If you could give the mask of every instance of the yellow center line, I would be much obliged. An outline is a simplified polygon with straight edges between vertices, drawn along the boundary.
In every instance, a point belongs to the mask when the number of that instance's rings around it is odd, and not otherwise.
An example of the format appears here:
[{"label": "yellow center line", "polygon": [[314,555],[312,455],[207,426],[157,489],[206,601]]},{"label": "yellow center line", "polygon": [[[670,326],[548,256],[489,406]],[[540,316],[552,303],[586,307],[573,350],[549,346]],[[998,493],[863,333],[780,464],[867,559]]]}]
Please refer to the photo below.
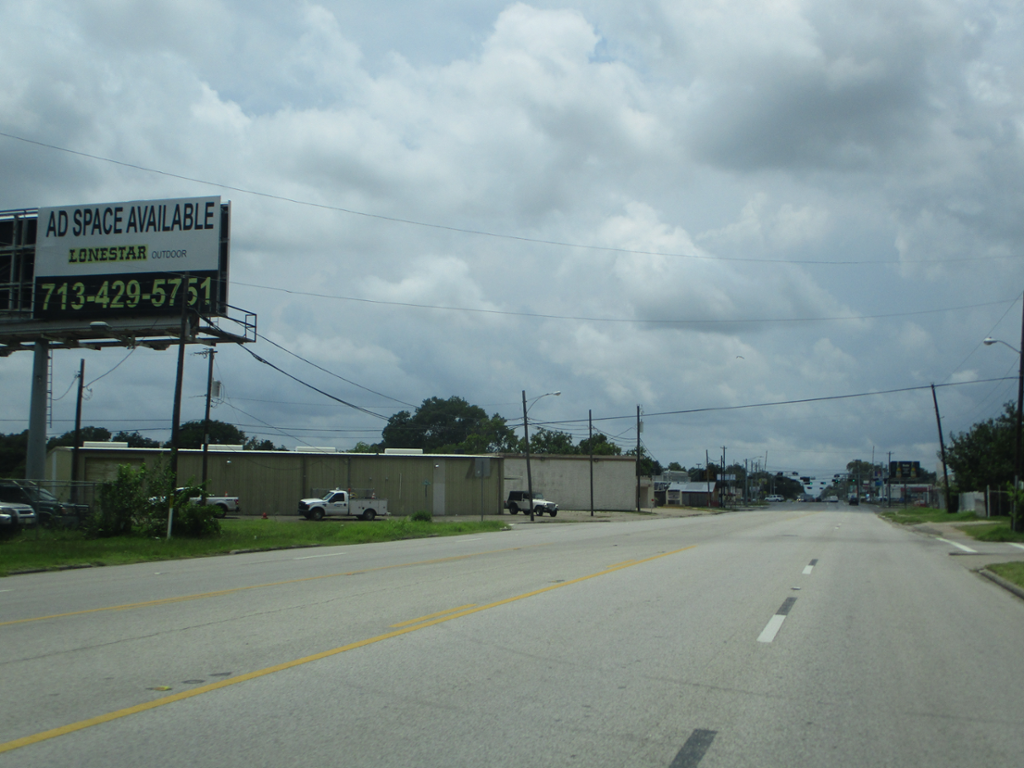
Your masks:
[{"label": "yellow center line", "polygon": [[696,544],[642,559],[609,567],[604,570],[480,606],[473,606],[453,609],[455,613],[441,612],[441,617],[411,626],[402,628],[336,648],[237,676],[182,692],[73,723],[36,734],[0,744],[0,754],[163,706],[227,687],[320,660],[455,619],[511,603],[615,572],[622,569],[649,562],[694,548]]},{"label": "yellow center line", "polygon": [[215,591],[114,606],[110,606],[0,622],[0,627],[18,624],[50,620],[101,612],[130,610],[222,596],[245,591],[332,578],[357,575],[384,570],[442,563],[541,546],[549,546],[549,543],[544,543],[434,559],[331,574],[322,575]]},{"label": "yellow center line", "polygon": [[399,628],[419,623],[419,622],[463,610],[474,606],[476,604],[468,604],[457,608],[456,608],[438,612],[396,624],[390,625],[391,628]]},{"label": "yellow center line", "polygon": [[622,563],[617,563],[607,567],[611,568],[616,568],[622,566],[627,566],[635,563],[635,560],[629,560],[625,561],[620,562]]}]

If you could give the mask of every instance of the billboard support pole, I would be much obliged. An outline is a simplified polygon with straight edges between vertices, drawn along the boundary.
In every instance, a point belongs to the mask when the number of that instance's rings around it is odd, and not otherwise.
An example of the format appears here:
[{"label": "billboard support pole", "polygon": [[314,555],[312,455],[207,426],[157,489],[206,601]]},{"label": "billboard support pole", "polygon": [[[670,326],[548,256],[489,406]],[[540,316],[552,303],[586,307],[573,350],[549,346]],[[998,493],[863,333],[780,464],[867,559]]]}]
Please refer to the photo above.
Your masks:
[{"label": "billboard support pole", "polygon": [[184,272],[180,286],[181,296],[181,322],[179,334],[179,345],[172,422],[171,447],[171,486],[168,490],[168,510],[167,539],[171,539],[175,498],[178,482],[178,457],[182,386],[185,349],[188,333],[188,319],[187,314],[189,274]]},{"label": "billboard support pole", "polygon": [[29,430],[26,459],[25,479],[39,481],[45,478],[47,394],[49,381],[48,363],[49,359],[49,341],[41,338],[35,341],[33,371],[29,419]]}]

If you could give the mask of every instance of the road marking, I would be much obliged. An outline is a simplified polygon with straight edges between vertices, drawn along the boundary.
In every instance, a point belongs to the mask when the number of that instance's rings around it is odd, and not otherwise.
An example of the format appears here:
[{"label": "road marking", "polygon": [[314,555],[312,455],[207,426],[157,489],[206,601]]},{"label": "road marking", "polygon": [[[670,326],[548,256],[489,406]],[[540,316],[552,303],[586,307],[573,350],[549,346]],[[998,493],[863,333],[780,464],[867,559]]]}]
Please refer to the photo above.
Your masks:
[{"label": "road marking", "polygon": [[818,559],[812,559],[808,565],[803,569],[802,574],[805,575],[810,575],[812,572],[814,566],[818,563]]},{"label": "road marking", "polygon": [[396,624],[390,625],[391,628],[396,628],[410,626],[437,617],[461,611],[474,606],[476,604],[468,604],[456,608],[438,612]]},{"label": "road marking", "polygon": [[668,768],[696,768],[711,745],[718,732],[712,730],[695,729],[685,743]]},{"label": "road marking", "polygon": [[0,622],[0,627],[17,624],[56,619],[99,612],[129,610],[223,596],[244,591],[331,578],[356,575],[391,569],[451,562],[486,555],[550,545],[547,543],[540,543],[434,559],[359,570],[321,575],[228,589],[205,593],[153,600],[136,603],[88,609],[44,616]]},{"label": "road marking", "polygon": [[332,557],[350,554],[352,553],[348,550],[338,552],[308,556],[305,556],[293,558],[295,560],[303,560],[321,558]]},{"label": "road marking", "polygon": [[951,545],[965,552],[970,553],[977,553],[977,551],[971,548],[953,541],[949,540],[939,537],[937,537],[938,540]]},{"label": "road marking", "polygon": [[786,599],[778,611],[770,620],[757,639],[758,642],[771,643],[775,638],[791,608],[796,601],[796,597],[791,597]]},{"label": "road marking", "polygon": [[[597,572],[480,606],[471,607],[422,623],[402,628],[326,651],[247,673],[168,696],[143,703],[0,744],[0,754],[132,715],[153,709],[227,687],[320,660],[449,621],[562,588],[695,548],[696,544],[676,550],[662,553],[624,565],[610,567]],[[298,579],[293,582],[302,582],[308,579]],[[449,560],[462,558],[443,558]]]},{"label": "road marking", "polygon": [[1011,542],[1007,542],[1012,546],[1020,549],[1024,549],[1024,544],[1022,544]]}]

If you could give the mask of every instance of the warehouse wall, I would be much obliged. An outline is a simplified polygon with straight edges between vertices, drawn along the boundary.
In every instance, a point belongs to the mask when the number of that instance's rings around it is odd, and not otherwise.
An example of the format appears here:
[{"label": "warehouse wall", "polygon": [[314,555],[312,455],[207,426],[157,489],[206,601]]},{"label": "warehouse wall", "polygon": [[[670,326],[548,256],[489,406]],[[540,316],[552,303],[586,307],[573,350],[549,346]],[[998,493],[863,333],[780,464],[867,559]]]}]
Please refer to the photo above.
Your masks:
[{"label": "warehouse wall", "polygon": [[[534,493],[543,492],[545,498],[558,504],[560,509],[590,510],[590,476],[588,456],[573,456],[531,455],[530,464]],[[632,457],[594,456],[594,509],[604,511],[636,509],[636,463]],[[504,476],[505,490],[527,490],[526,456],[505,455],[504,460]]]},{"label": "warehouse wall", "polygon": [[[213,495],[239,496],[243,514],[296,515],[299,498],[322,495],[333,488],[350,488],[354,491],[375,491],[377,498],[387,498],[390,513],[404,516],[423,509],[437,516],[495,514],[502,510],[501,459],[492,456],[490,477],[479,478],[476,473],[477,457],[461,456],[352,454],[268,451],[208,451],[208,492]],[[107,447],[90,447],[79,450],[79,477],[92,483],[114,480],[119,464],[144,465],[151,470],[169,463],[169,450]],[[202,451],[197,449],[179,450],[179,483],[198,482],[202,476]],[[48,479],[62,481],[70,480],[71,447],[53,448],[47,460]]]}]

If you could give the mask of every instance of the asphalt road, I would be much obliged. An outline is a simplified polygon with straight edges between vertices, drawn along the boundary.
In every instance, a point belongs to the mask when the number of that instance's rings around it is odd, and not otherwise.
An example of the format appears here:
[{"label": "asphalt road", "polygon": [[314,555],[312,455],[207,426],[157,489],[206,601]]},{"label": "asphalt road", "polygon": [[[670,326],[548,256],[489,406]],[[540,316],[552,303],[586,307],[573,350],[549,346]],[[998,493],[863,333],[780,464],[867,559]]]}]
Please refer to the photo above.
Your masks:
[{"label": "asphalt road", "polygon": [[1024,753],[1023,602],[965,568],[954,544],[887,524],[866,508],[795,506],[770,511],[602,524],[518,525],[510,532],[326,549],[300,550],[14,577],[0,583],[0,768],[67,766],[516,766],[638,766],[660,768],[879,766],[1021,766]]}]

